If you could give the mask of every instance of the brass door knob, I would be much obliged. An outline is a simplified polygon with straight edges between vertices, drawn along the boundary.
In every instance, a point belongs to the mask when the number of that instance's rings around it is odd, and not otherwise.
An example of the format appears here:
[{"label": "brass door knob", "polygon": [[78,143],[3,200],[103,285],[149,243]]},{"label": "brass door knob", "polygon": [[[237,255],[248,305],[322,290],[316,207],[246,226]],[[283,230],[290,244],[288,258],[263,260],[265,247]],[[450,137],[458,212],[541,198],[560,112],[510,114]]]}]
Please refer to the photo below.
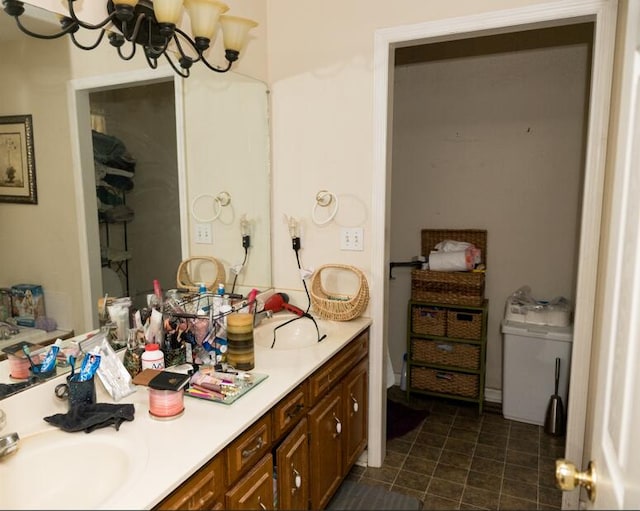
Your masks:
[{"label": "brass door knob", "polygon": [[595,465],[594,461],[590,461],[586,471],[581,472],[577,470],[575,464],[565,459],[558,459],[556,462],[556,469],[555,474],[557,486],[564,491],[570,491],[579,486],[584,487],[591,502],[594,502],[596,497],[596,483],[597,479]]}]

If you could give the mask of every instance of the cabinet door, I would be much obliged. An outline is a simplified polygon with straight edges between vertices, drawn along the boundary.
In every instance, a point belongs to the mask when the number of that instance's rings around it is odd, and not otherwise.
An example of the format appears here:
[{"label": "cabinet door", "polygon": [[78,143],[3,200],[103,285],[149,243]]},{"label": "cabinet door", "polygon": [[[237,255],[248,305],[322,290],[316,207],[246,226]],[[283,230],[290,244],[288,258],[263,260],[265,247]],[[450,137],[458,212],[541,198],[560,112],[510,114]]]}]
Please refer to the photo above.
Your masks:
[{"label": "cabinet door", "polygon": [[202,468],[171,495],[155,508],[157,510],[170,510],[174,509],[195,510],[223,509],[224,481],[224,462],[223,455],[219,454]]},{"label": "cabinet door", "polygon": [[263,458],[235,485],[226,493],[225,500],[227,509],[246,510],[273,509],[273,468],[272,455],[269,454]]},{"label": "cabinet door", "polygon": [[342,387],[339,385],[323,398],[309,413],[310,449],[310,492],[312,509],[324,509],[326,505],[342,481],[343,454],[342,443],[342,430],[344,426],[342,394]]},{"label": "cabinet door", "polygon": [[344,417],[346,421],[344,434],[344,448],[345,454],[344,458],[343,475],[347,474],[367,445],[367,432],[368,372],[368,359],[364,359],[357,366],[353,368],[343,381],[343,398],[345,409]]},{"label": "cabinet door", "polygon": [[298,510],[309,509],[309,450],[308,443],[307,422],[306,418],[301,420],[276,450],[276,458],[278,489],[278,509],[291,509]]}]

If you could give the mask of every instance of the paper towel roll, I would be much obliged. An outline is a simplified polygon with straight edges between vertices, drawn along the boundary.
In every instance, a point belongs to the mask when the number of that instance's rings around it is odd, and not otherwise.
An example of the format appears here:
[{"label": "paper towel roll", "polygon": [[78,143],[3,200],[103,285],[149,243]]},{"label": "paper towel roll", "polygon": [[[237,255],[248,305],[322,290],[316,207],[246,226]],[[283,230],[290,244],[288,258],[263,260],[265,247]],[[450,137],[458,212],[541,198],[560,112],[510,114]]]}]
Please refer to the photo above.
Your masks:
[{"label": "paper towel roll", "polygon": [[447,272],[460,271],[467,271],[473,269],[473,263],[468,256],[468,251],[456,251],[454,252],[431,252],[429,256],[429,269],[435,271],[443,271]]}]

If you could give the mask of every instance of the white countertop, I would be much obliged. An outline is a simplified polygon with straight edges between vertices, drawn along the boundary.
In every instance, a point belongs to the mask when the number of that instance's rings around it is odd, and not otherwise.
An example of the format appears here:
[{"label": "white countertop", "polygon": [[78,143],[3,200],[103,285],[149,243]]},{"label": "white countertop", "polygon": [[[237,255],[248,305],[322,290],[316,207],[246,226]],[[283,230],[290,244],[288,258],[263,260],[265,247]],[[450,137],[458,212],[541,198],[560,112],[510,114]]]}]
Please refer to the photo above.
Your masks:
[{"label": "white countertop", "polygon": [[[147,387],[137,387],[136,392],[122,399],[119,403],[133,403],[135,407],[135,419],[131,422],[123,422],[118,432],[112,427],[101,429],[99,434],[127,435],[134,439],[140,447],[140,456],[139,467],[131,481],[100,506],[100,509],[151,509],[221,450],[343,347],[371,324],[370,318],[361,318],[346,322],[318,321],[328,325],[329,336],[321,342],[301,349],[273,350],[255,345],[255,372],[269,375],[267,379],[230,405],[184,396],[184,415],[171,420],[156,420],[149,415]],[[54,398],[53,388],[64,379],[61,376],[0,401],[0,407],[7,415],[7,424],[2,433],[17,431],[22,437],[53,427],[44,422],[43,417],[67,411],[67,403]],[[113,402],[101,383],[97,383],[98,402]],[[82,469],[89,469],[92,463],[100,464],[100,460],[88,456],[82,463]],[[7,382],[6,360],[0,363],[0,382]],[[74,491],[72,474],[66,474],[64,480],[69,482],[70,500]],[[286,327],[278,332],[278,337],[286,335]],[[86,435],[81,432],[68,434]],[[20,450],[13,456],[20,456]]]},{"label": "white countertop", "polygon": [[50,341],[55,341],[56,339],[68,336],[72,332],[69,330],[61,330],[59,329],[48,332],[44,330],[30,327],[18,326],[20,331],[16,334],[11,336],[7,339],[0,340],[0,350],[8,347],[23,341],[29,342],[33,344],[37,344]]}]

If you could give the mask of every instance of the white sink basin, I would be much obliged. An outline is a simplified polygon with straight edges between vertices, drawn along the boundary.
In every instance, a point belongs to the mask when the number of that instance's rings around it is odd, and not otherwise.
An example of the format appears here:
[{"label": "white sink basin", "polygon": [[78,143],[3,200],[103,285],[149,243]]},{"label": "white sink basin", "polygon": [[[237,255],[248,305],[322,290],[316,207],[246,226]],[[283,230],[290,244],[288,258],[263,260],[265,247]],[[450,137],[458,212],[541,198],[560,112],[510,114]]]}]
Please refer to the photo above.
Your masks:
[{"label": "white sink basin", "polygon": [[[331,333],[331,323],[326,321],[315,319],[318,330],[311,319],[304,317],[300,318],[285,324],[298,316],[290,315],[282,315],[278,314],[271,318],[263,321],[258,327],[254,329],[254,344],[268,348],[279,350],[290,350],[311,347],[318,343],[318,339],[324,335],[328,337]],[[276,340],[274,345],[274,331]]]},{"label": "white sink basin", "polygon": [[69,433],[56,429],[33,434],[20,439],[19,450],[0,460],[0,509],[93,509],[107,505],[109,498],[134,481],[136,472],[143,469],[147,459],[144,444],[134,442],[111,427],[93,431],[88,434],[83,432]]}]

